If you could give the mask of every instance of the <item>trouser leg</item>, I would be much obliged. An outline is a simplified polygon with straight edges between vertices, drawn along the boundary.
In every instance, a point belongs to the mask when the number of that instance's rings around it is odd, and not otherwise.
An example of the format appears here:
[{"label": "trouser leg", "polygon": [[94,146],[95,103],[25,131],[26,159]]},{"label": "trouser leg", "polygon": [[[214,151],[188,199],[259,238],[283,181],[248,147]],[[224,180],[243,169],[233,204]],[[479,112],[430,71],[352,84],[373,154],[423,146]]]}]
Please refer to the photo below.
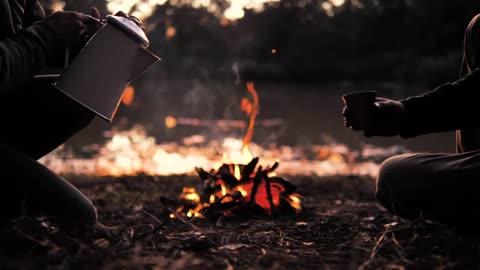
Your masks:
[{"label": "trouser leg", "polygon": [[480,213],[476,206],[480,204],[480,197],[478,193],[480,186],[480,182],[478,178],[480,174],[480,150],[466,153],[450,155],[440,154],[411,154],[396,156],[385,161],[381,166],[378,177],[376,195],[378,200],[393,214],[410,219],[421,218],[433,220],[457,227],[467,227],[471,225],[479,225]]},{"label": "trouser leg", "polygon": [[54,219],[54,221],[66,226],[76,226],[83,225],[92,226],[95,224],[97,216],[95,208],[89,200],[77,189],[72,185],[33,159],[9,145],[0,142],[0,164],[2,164],[2,187],[0,190],[0,204],[1,220],[6,221],[26,214],[37,215],[44,215]]},{"label": "trouser leg", "polygon": [[0,108],[0,122],[2,127],[0,133],[0,161],[3,171],[0,175],[2,186],[0,190],[0,210],[4,220],[14,218],[25,213],[21,211],[22,205],[27,214],[40,214],[54,217],[59,224],[86,225],[93,225],[96,221],[96,210],[90,201],[77,189],[60,177],[36,161],[36,160],[53,150],[87,125],[93,120],[94,114],[87,110],[52,87],[48,81],[37,81],[28,88],[3,98],[4,102]]}]

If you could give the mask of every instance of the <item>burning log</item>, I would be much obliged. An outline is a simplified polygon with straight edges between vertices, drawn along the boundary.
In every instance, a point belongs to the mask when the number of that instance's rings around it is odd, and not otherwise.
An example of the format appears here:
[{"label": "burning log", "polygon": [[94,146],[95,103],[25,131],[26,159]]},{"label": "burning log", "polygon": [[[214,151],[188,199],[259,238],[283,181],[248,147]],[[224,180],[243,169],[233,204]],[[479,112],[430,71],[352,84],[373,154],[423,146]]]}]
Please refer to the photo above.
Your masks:
[{"label": "burning log", "polygon": [[257,167],[259,159],[254,157],[247,165],[239,164],[224,164],[216,171],[207,172],[201,168],[196,168],[196,171],[202,183],[202,188],[201,192],[197,192],[194,188],[185,187],[181,195],[176,208],[175,213],[170,213],[170,217],[174,218],[178,215],[185,217],[214,218],[233,215],[237,216],[254,215],[262,215],[275,216],[286,213],[299,213],[302,209],[302,202],[301,197],[296,191],[296,186],[287,181],[282,178],[275,176],[274,171],[279,165],[277,161],[273,166],[264,168],[260,166]]}]

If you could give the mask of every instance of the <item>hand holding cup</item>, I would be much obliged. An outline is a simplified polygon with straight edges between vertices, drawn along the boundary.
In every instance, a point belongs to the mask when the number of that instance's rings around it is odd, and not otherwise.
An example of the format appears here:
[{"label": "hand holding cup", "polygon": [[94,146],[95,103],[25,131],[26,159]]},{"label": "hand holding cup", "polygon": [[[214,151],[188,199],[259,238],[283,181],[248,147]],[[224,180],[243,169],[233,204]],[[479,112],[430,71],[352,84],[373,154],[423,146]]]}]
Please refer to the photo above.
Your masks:
[{"label": "hand holding cup", "polygon": [[366,137],[377,136],[387,137],[400,135],[404,131],[408,129],[408,118],[404,104],[400,101],[393,100],[385,98],[376,97],[376,92],[370,91],[368,92],[360,92],[344,95],[342,96],[345,106],[343,111],[345,124],[346,127],[350,127],[354,130],[363,130]]},{"label": "hand holding cup", "polygon": [[375,91],[366,91],[364,92],[359,92],[347,94],[342,96],[342,99],[344,103],[343,116],[344,114],[344,123],[346,127],[350,127],[354,130],[364,130],[368,128],[372,120],[373,114],[375,109],[376,93]]}]

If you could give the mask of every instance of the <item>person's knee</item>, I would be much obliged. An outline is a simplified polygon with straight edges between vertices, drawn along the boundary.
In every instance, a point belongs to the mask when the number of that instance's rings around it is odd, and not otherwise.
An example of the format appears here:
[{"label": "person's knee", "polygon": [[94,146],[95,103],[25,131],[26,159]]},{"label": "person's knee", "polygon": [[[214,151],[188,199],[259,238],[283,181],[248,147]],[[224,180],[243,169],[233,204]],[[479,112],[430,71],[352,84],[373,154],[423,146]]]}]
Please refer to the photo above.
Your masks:
[{"label": "person's knee", "polygon": [[405,174],[411,171],[409,167],[412,165],[410,161],[412,156],[415,156],[411,154],[405,154],[392,157],[384,161],[381,165],[377,176],[376,185],[376,197],[379,202],[383,204],[386,208],[390,210],[390,206],[394,200],[394,193],[398,193],[406,183],[408,180]]},{"label": "person's knee", "polygon": [[78,224],[82,224],[85,226],[90,227],[95,225],[97,221],[98,216],[97,211],[95,207],[91,201],[85,196],[81,194],[80,198],[78,198],[76,202],[72,201],[71,204],[71,209],[69,209],[68,214],[66,214],[70,216],[70,220]]},{"label": "person's knee", "polygon": [[93,227],[97,222],[98,215],[95,207],[92,203],[88,203],[90,204],[84,208],[83,213],[83,223],[90,227]]},{"label": "person's knee", "polygon": [[82,228],[84,227],[89,228],[93,227],[97,222],[98,215],[95,207],[91,201],[84,195],[79,193],[67,199],[63,208],[59,209],[52,205],[48,205],[42,206],[47,209],[41,209],[36,212],[47,212],[46,214],[51,217],[62,226],[66,228],[73,228],[77,227]]},{"label": "person's knee", "polygon": [[94,228],[97,222],[98,217],[96,208],[90,203],[85,203],[81,206],[76,209],[72,209],[67,213],[61,214],[53,218],[53,221],[57,223],[60,227],[68,231],[74,230],[85,229],[89,229]]}]

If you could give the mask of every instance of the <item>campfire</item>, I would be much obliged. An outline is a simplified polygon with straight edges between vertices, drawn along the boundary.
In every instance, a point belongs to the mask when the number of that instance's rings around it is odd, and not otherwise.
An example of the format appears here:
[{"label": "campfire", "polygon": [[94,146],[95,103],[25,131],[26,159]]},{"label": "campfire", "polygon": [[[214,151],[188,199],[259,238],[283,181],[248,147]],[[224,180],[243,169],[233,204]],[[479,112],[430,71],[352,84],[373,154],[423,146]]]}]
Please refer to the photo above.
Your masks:
[{"label": "campfire", "polygon": [[216,170],[207,171],[197,166],[195,171],[202,181],[202,189],[199,193],[193,187],[185,187],[180,197],[180,206],[170,214],[171,219],[180,215],[190,218],[195,217],[216,217],[220,216],[254,214],[268,215],[272,216],[282,213],[291,212],[295,213],[301,210],[301,196],[295,192],[297,187],[282,178],[276,176],[275,171],[279,165],[278,161],[267,167],[258,166],[259,158],[253,158],[248,148],[252,140],[256,118],[259,112],[259,98],[253,83],[249,82],[246,86],[252,98],[252,102],[247,98],[242,99],[241,108],[249,118],[248,128],[242,142],[243,146],[241,155],[244,159],[251,159],[248,164],[225,163]]},{"label": "campfire", "polygon": [[276,176],[274,171],[279,166],[278,162],[269,167],[264,168],[260,166],[257,167],[259,159],[254,157],[251,162],[245,165],[231,164],[223,164],[219,169],[208,172],[200,168],[196,168],[196,172],[202,181],[202,190],[198,193],[195,188],[189,187],[184,187],[179,201],[180,205],[174,212],[170,214],[171,219],[180,215],[187,217],[211,218],[220,216],[254,214],[274,216],[283,213],[295,213],[301,211],[301,196],[296,193],[296,187],[292,184],[282,178]]}]

